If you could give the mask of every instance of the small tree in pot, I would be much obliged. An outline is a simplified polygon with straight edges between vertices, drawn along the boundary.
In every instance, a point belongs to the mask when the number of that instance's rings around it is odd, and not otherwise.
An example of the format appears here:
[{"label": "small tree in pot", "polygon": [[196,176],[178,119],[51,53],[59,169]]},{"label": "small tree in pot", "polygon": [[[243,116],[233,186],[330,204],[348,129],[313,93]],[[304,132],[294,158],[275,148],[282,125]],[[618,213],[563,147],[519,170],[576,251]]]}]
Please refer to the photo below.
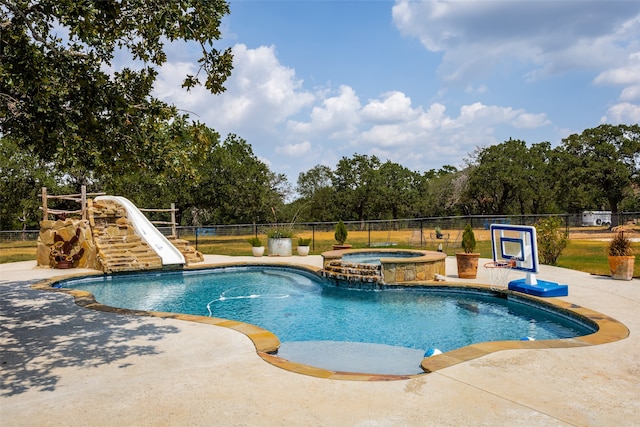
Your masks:
[{"label": "small tree in pot", "polygon": [[478,262],[480,254],[474,252],[476,245],[475,235],[470,224],[467,224],[463,232],[462,239],[462,247],[464,251],[463,253],[456,253],[457,266],[458,270],[458,277],[472,279],[476,278],[477,274]]},{"label": "small tree in pot", "polygon": [[340,249],[347,249],[351,248],[351,245],[345,244],[348,234],[346,226],[341,219],[336,225],[335,229],[334,238],[338,243],[333,245],[333,250]]},{"label": "small tree in pot", "polygon": [[634,264],[635,258],[631,245],[631,241],[624,235],[624,231],[619,231],[610,243],[608,247],[608,259],[612,278],[620,280],[631,280],[633,277]]}]

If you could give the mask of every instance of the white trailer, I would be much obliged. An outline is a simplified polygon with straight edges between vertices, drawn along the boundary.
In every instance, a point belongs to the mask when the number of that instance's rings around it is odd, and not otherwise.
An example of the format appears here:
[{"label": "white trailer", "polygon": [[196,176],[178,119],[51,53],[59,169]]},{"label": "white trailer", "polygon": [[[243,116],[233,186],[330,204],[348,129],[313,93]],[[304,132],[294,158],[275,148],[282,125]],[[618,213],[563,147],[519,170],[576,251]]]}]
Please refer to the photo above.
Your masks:
[{"label": "white trailer", "polygon": [[607,225],[607,226],[611,224],[611,211],[583,211],[582,216],[581,226],[596,226]]}]

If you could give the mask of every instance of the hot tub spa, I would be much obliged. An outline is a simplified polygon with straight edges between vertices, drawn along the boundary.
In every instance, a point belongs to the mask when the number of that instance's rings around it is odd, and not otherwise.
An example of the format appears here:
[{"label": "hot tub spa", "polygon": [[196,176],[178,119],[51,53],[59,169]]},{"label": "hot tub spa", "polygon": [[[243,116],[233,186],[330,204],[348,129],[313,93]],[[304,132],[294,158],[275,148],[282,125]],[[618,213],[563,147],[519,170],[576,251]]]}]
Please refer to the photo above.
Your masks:
[{"label": "hot tub spa", "polygon": [[387,249],[350,249],[329,251],[322,253],[323,261],[323,276],[343,283],[358,284],[366,283],[373,284],[409,284],[435,280],[437,275],[445,276],[445,264],[446,254],[439,252],[421,250]]}]

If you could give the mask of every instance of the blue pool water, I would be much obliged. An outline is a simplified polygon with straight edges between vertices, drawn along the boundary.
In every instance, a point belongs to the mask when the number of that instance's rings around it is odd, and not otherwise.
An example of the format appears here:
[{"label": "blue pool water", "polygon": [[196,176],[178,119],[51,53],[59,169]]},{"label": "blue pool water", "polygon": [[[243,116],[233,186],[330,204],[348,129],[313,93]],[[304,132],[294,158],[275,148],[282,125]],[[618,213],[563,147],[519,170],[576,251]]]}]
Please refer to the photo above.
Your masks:
[{"label": "blue pool water", "polygon": [[413,258],[423,256],[423,254],[414,252],[382,252],[378,251],[376,252],[357,252],[344,254],[342,257],[343,261],[354,263],[371,264],[380,264],[380,258]]},{"label": "blue pool water", "polygon": [[[444,352],[474,343],[499,340],[519,340],[527,336],[537,340],[565,338],[589,334],[595,330],[574,320],[515,300],[499,298],[476,292],[450,292],[420,289],[369,291],[347,289],[330,286],[319,277],[303,270],[277,267],[247,267],[243,266],[191,272],[172,272],[93,277],[62,283],[63,287],[86,290],[94,294],[97,301],[110,306],[142,310],[183,313],[232,319],[260,326],[276,334],[283,344],[278,354],[290,360],[322,367],[338,369],[318,359],[328,359],[327,354],[339,357],[326,349],[350,343],[363,343],[359,350],[370,353],[389,348],[411,350],[412,372],[388,372],[390,368],[384,367],[385,373],[418,373],[420,360],[426,349],[435,347]],[[366,367],[366,372],[375,373],[374,367]],[[321,342],[331,346],[321,350]],[[359,351],[351,345],[351,352]]]}]

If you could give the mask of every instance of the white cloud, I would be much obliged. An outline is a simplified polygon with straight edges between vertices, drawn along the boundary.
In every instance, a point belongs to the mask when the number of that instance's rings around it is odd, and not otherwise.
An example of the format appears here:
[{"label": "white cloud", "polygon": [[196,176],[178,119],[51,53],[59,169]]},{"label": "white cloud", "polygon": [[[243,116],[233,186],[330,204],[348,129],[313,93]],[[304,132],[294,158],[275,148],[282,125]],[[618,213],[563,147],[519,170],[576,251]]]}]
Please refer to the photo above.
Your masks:
[{"label": "white cloud", "polygon": [[[614,85],[625,86],[620,93],[619,100],[625,102],[640,101],[640,51],[630,55],[625,63],[620,66],[603,71],[594,80],[594,84],[605,85]],[[620,104],[611,108],[616,109],[621,109],[620,105],[625,105],[621,110],[629,111],[629,105],[624,104]],[[625,116],[619,114],[612,114],[615,116]],[[612,115],[610,108],[609,115]]]},{"label": "white cloud", "polygon": [[[426,170],[448,164],[460,167],[464,158],[477,147],[498,143],[497,129],[533,129],[550,124],[546,114],[479,102],[469,102],[448,113],[445,102],[433,102],[428,105],[414,105],[408,94],[398,90],[385,92],[363,104],[353,87],[343,84],[336,89],[328,85],[309,91],[293,69],[280,63],[273,46],[251,49],[241,43],[234,47],[234,70],[226,85],[228,91],[214,97],[203,88],[194,88],[189,94],[180,87],[184,75],[195,71],[195,63],[174,61],[164,65],[160,70],[155,91],[157,96],[185,110],[197,113],[197,117],[225,137],[229,133],[236,133],[254,147],[254,152],[275,172],[286,172],[294,183],[299,171],[306,171],[318,163],[333,167],[339,158],[357,153],[377,155],[384,161],[388,159],[414,170]],[[474,96],[488,92],[485,85],[469,85],[467,92]]]},{"label": "white cloud", "polygon": [[512,120],[512,123],[515,128],[522,129],[529,129],[541,127],[547,125],[551,123],[550,121],[544,113],[536,114],[520,112],[514,120]]},{"label": "white cloud", "polygon": [[376,123],[383,123],[404,122],[410,120],[417,114],[411,107],[411,99],[402,92],[395,91],[382,94],[383,100],[372,100],[363,108],[361,113],[364,120]]},{"label": "white cloud", "polygon": [[594,83],[599,84],[628,85],[640,83],[640,54],[635,54],[634,57],[636,63],[630,63],[623,66],[606,70],[601,73],[594,79]]},{"label": "white cloud", "polygon": [[197,87],[188,92],[180,87],[185,74],[195,72],[195,65],[181,62],[166,62],[160,70],[155,90],[157,96],[176,105],[180,108],[198,112],[198,118],[222,133],[240,133],[239,128],[258,130],[272,127],[274,123],[280,123],[290,116],[295,114],[313,102],[314,95],[302,89],[302,81],[295,78],[295,70],[281,65],[277,59],[274,46],[263,46],[250,50],[245,44],[238,44],[233,47],[234,61],[234,69],[231,76],[225,84],[227,91],[215,96],[202,87]]},{"label": "white cloud", "polygon": [[336,96],[330,96],[322,100],[322,105],[313,107],[310,116],[310,122],[302,122],[291,120],[287,126],[290,131],[300,134],[307,134],[319,132],[329,133],[329,137],[334,139],[347,138],[353,136],[356,132],[359,121],[359,111],[361,106],[358,98],[353,88],[343,85]]},{"label": "white cloud", "polygon": [[478,102],[462,106],[456,116],[447,115],[443,104],[433,103],[425,113],[420,107],[410,111],[412,119],[401,123],[377,124],[368,129],[364,128],[357,141],[357,148],[366,148],[369,153],[384,158],[388,158],[414,170],[424,169],[424,160],[441,166],[445,164],[461,165],[463,158],[478,146],[484,146],[497,143],[495,132],[497,127],[509,127],[517,129],[531,129],[544,126],[550,123],[545,114],[533,114],[520,109],[487,105]]},{"label": "white cloud", "polygon": [[311,149],[311,144],[308,140],[298,144],[291,144],[280,146],[275,149],[276,153],[286,155],[286,156],[297,157],[310,153]]},{"label": "white cloud", "polygon": [[417,131],[410,126],[386,125],[379,125],[373,127],[369,130],[363,132],[359,139],[359,143],[371,144],[380,147],[397,147],[401,148],[406,145],[414,143],[419,132],[419,128]]},{"label": "white cloud", "polygon": [[624,88],[620,95],[620,100],[623,101],[640,101],[640,85],[633,85],[635,86],[631,86]]},{"label": "white cloud", "polygon": [[629,103],[620,103],[608,108],[606,116],[601,117],[601,123],[615,124],[619,124],[640,123],[640,106]]},{"label": "white cloud", "polygon": [[530,78],[577,69],[601,70],[620,62],[637,43],[640,30],[640,6],[637,2],[571,1],[428,1],[418,2],[406,0],[399,0],[392,9],[394,23],[403,35],[419,39],[426,49],[433,52],[445,52],[439,72],[445,80],[471,80],[490,70],[498,69],[509,62],[527,66],[526,76]]}]

